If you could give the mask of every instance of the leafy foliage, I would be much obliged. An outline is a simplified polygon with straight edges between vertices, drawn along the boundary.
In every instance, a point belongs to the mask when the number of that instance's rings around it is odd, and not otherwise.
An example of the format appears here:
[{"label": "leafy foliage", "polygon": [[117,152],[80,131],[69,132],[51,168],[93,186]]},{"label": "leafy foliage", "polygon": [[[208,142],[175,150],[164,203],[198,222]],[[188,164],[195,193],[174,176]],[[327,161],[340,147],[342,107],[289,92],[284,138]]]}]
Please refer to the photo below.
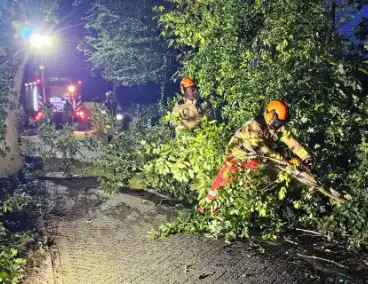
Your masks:
[{"label": "leafy foliage", "polygon": [[134,115],[128,129],[120,133],[108,144],[103,148],[101,156],[94,162],[92,167],[98,172],[101,172],[100,180],[102,189],[108,192],[115,192],[128,184],[130,179],[134,177],[137,173],[142,172],[144,164],[149,158],[141,141],[147,141],[144,143],[155,143],[159,145],[166,142],[170,139],[171,135],[170,129],[162,123],[157,123],[162,112],[159,105],[151,105],[147,107],[137,105],[132,107],[131,111]]},{"label": "leafy foliage", "polygon": [[[331,240],[343,240],[352,246],[367,245],[367,225],[366,178],[367,156],[365,139],[368,129],[366,120],[368,103],[358,78],[367,71],[364,61],[365,52],[338,29],[347,19],[352,18],[357,9],[355,1],[316,1],[278,0],[274,1],[208,0],[195,1],[183,0],[171,0],[170,7],[158,6],[155,10],[160,13],[159,23],[169,45],[181,52],[178,58],[182,66],[179,75],[195,78],[202,92],[222,114],[223,124],[205,121],[193,131],[178,133],[175,139],[163,120],[156,124],[151,117],[162,117],[163,111],[154,107],[135,110],[135,116],[128,130],[120,133],[104,150],[94,167],[102,170],[101,185],[106,191],[117,191],[139,173],[146,185],[192,202],[198,199],[207,210],[205,217],[193,212],[189,217],[181,216],[173,222],[160,227],[158,234],[162,236],[175,232],[204,232],[214,237],[225,235],[227,240],[237,237],[247,237],[252,230],[260,230],[264,238],[275,239],[281,231],[299,226],[320,231]],[[314,173],[323,184],[337,188],[347,200],[342,206],[332,206],[314,189],[295,182],[289,175],[289,170],[276,173],[264,164],[256,174],[240,169],[234,182],[219,190],[215,204],[206,204],[203,199],[219,167],[232,127],[239,127],[256,114],[270,99],[282,99],[290,105],[291,124],[302,143],[308,145],[314,156]],[[151,14],[132,11],[137,2],[122,2],[118,5],[94,3],[87,18],[87,26],[96,32],[80,47],[95,67],[103,69],[104,77],[119,84],[128,85],[161,80],[165,50],[160,43],[154,46],[158,39],[152,26]],[[122,7],[128,7],[127,12],[121,13]]]},{"label": "leafy foliage", "polygon": [[[332,3],[320,1],[216,1],[210,0],[200,1],[174,0],[172,9],[156,8],[162,13],[159,21],[163,29],[162,33],[174,47],[182,51],[180,60],[183,66],[179,74],[195,78],[205,96],[210,97],[215,107],[220,109],[227,128],[241,125],[256,114],[270,99],[281,99],[289,103],[291,118],[290,124],[295,130],[297,137],[312,149],[315,161],[314,170],[320,181],[341,190],[348,200],[344,205],[332,207],[317,194],[306,187],[291,183],[287,175],[267,180],[258,175],[251,178],[256,190],[243,190],[244,175],[238,176],[236,182],[220,190],[217,200],[219,211],[203,217],[195,213],[188,217],[183,217],[160,228],[159,233],[163,235],[177,231],[206,232],[216,236],[223,234],[229,239],[239,236],[246,237],[250,230],[260,229],[266,238],[275,238],[280,231],[298,226],[308,227],[322,231],[332,240],[340,236],[354,247],[366,243],[366,200],[361,198],[366,190],[366,151],[357,151],[367,133],[366,114],[367,100],[356,74],[366,71],[364,58],[353,42],[347,40],[341,32],[334,30],[357,11],[354,2],[340,1]],[[164,157],[176,152],[173,147],[162,153]],[[270,182],[275,185],[272,190],[262,191],[270,186]],[[185,174],[186,169],[175,174],[180,177]],[[343,17],[332,17],[337,10]],[[162,162],[160,175],[167,166]],[[177,181],[171,178],[171,184]]]},{"label": "leafy foliage", "polygon": [[79,46],[79,48],[93,65],[93,70],[101,69],[103,78],[109,81],[113,81],[118,85],[131,86],[145,84],[149,82],[163,83],[168,80],[168,73],[172,67],[173,61],[172,54],[168,51],[165,41],[159,38],[159,32],[157,28],[157,24],[153,19],[154,14],[152,10],[153,6],[152,1],[121,1],[98,1],[93,4],[86,18],[86,29],[91,31],[90,35],[85,37],[84,43]]},{"label": "leafy foliage", "polygon": [[[229,241],[237,237],[248,238],[251,232],[256,230],[261,231],[262,235],[265,239],[276,239],[278,234],[289,226],[297,224],[299,220],[291,218],[296,208],[301,209],[298,205],[307,195],[307,191],[300,191],[300,188],[294,188],[295,192],[288,186],[291,179],[286,172],[282,172],[277,179],[273,181],[269,175],[269,168],[263,165],[256,171],[251,171],[244,169],[240,169],[235,176],[235,181],[218,190],[216,200],[213,202],[206,200],[199,205],[207,209],[205,215],[200,215],[195,211],[189,216],[179,215],[179,218],[172,223],[161,225],[157,232],[152,232],[152,236],[156,237],[159,236],[164,237],[171,233],[182,232],[200,232],[205,233],[209,236],[214,237],[224,236],[225,240]],[[300,219],[306,213],[301,212]]]},{"label": "leafy foliage", "polygon": [[358,153],[358,158],[355,169],[351,171],[348,182],[351,189],[351,195],[347,195],[348,202],[342,206],[334,209],[334,214],[325,219],[321,226],[325,233],[325,234],[329,234],[333,233],[344,238],[347,238],[351,246],[366,246],[368,241],[368,236],[367,232],[368,224],[367,220],[368,212],[368,201],[367,190],[368,180],[367,176],[368,156],[368,145],[364,140],[360,147]]},{"label": "leafy foliage", "polygon": [[92,129],[94,133],[96,133],[99,138],[102,138],[110,132],[113,127],[113,120],[112,116],[108,114],[108,110],[106,108],[102,103],[88,102],[83,104],[83,105],[87,110],[89,114],[89,118]]},{"label": "leafy foliage", "polygon": [[224,129],[223,125],[217,126],[215,121],[202,120],[201,125],[192,131],[185,131],[177,133],[176,138],[163,144],[156,141],[149,143],[145,140],[143,144],[150,158],[144,166],[145,184],[159,191],[164,191],[169,193],[176,197],[185,198],[190,201],[196,201],[198,194],[201,198],[206,195],[216,171],[220,164],[225,146],[224,142],[228,140],[229,135]]},{"label": "leafy foliage", "polygon": [[91,136],[86,135],[82,138],[78,137],[74,134],[75,128],[73,125],[66,125],[61,129],[56,129],[54,124],[51,123],[50,119],[46,118],[40,124],[38,130],[39,143],[29,143],[23,147],[28,155],[33,155],[37,154],[47,161],[52,158],[59,158],[61,161],[60,169],[66,174],[71,174],[76,165],[88,161],[88,157],[85,156],[83,149],[91,151],[96,151],[99,146],[98,140]]},{"label": "leafy foliage", "polygon": [[26,244],[32,241],[30,233],[26,231],[25,223],[29,214],[33,215],[41,210],[39,200],[43,193],[43,187],[41,182],[31,180],[28,174],[24,173],[8,179],[0,179],[1,186],[0,195],[0,283],[17,283],[21,278],[21,270],[27,262],[21,256],[21,252]]},{"label": "leafy foliage", "polygon": [[[301,140],[309,144],[314,150],[316,165],[321,177],[340,182],[345,176],[348,157],[353,161],[356,147],[361,143],[361,131],[364,114],[363,110],[367,104],[362,95],[360,83],[354,78],[354,70],[365,69],[362,57],[354,53],[353,43],[347,41],[341,36],[332,36],[331,23],[331,14],[326,12],[329,8],[320,1],[257,1],[202,1],[194,3],[184,0],[173,2],[174,8],[166,11],[164,7],[159,22],[163,28],[163,32],[177,49],[189,51],[183,53],[181,61],[183,65],[180,74],[195,78],[203,94],[210,97],[216,107],[221,109],[222,115],[228,126],[239,126],[252,117],[271,99],[284,99],[291,107],[291,118]],[[346,13],[350,15],[355,11],[346,9]],[[340,8],[347,7],[345,2]]]}]

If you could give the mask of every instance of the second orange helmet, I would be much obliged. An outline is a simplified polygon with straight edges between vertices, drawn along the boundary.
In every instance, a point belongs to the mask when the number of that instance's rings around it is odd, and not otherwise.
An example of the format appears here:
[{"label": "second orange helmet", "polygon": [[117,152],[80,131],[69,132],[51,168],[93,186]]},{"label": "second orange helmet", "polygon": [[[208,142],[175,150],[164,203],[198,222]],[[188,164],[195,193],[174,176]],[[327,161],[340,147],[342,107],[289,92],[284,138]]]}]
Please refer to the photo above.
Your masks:
[{"label": "second orange helmet", "polygon": [[195,84],[194,81],[190,78],[189,77],[185,77],[181,82],[180,87],[181,93],[184,94],[185,94],[185,88],[191,87],[196,85]]}]

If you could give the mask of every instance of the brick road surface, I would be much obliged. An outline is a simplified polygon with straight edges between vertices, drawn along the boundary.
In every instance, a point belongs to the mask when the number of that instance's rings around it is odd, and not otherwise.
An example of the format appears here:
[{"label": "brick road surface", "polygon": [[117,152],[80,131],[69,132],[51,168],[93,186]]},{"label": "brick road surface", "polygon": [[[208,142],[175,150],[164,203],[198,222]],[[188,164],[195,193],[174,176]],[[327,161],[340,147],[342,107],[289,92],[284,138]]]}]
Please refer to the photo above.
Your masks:
[{"label": "brick road surface", "polygon": [[[51,196],[54,203],[45,220],[54,245],[52,254],[53,282],[59,284],[115,284],[120,283],[145,284],[230,283],[304,283],[325,283],[307,263],[294,258],[283,252],[269,257],[261,254],[245,243],[237,242],[228,245],[222,240],[214,240],[198,236],[175,235],[163,240],[151,240],[146,236],[150,229],[169,219],[172,214],[154,202],[138,196],[123,194],[105,196],[92,186],[88,188],[88,181],[71,182],[64,186],[57,186],[50,182],[48,186],[53,188]],[[362,279],[353,283],[364,283]]]}]

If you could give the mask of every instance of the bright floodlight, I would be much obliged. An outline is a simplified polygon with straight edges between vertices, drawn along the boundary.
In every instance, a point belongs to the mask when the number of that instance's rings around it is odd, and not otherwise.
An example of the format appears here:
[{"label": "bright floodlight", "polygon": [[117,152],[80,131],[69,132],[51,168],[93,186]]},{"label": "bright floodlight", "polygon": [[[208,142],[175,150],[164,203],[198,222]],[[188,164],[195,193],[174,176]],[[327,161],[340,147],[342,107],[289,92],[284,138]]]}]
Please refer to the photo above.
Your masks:
[{"label": "bright floodlight", "polygon": [[32,46],[37,48],[41,48],[48,47],[52,46],[52,37],[50,36],[38,34],[33,34],[30,39],[31,43]]},{"label": "bright floodlight", "polygon": [[121,114],[117,114],[116,117],[117,120],[122,120],[123,119],[123,115]]},{"label": "bright floodlight", "polygon": [[71,93],[75,92],[76,89],[75,86],[71,85],[68,87],[68,91]]}]

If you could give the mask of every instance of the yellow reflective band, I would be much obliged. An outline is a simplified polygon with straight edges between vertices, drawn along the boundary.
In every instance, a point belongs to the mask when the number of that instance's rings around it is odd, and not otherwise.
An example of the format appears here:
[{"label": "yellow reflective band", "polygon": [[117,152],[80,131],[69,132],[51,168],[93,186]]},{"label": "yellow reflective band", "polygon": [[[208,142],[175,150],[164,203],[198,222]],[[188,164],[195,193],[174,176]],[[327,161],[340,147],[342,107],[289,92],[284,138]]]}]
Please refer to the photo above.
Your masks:
[{"label": "yellow reflective band", "polygon": [[309,156],[308,152],[303,148],[301,148],[296,154],[303,160]]}]

